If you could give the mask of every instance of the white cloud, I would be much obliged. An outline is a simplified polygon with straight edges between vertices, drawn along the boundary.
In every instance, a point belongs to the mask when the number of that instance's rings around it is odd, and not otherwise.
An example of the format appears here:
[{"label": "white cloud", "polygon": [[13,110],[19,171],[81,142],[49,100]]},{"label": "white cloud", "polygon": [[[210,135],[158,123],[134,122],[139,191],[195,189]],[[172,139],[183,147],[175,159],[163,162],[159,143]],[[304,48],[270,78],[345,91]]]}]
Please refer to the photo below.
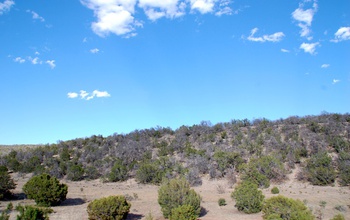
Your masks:
[{"label": "white cloud", "polygon": [[107,91],[103,91],[95,90],[93,92],[93,96],[100,97],[110,97],[111,96]]},{"label": "white cloud", "polygon": [[100,50],[97,48],[93,48],[95,49],[91,49],[90,52],[94,54],[98,53]]},{"label": "white cloud", "polygon": [[[293,19],[298,22],[298,26],[302,29],[300,31],[300,35],[301,37],[305,37],[309,40],[311,40],[313,38],[309,36],[311,34],[311,30],[310,28],[312,24],[313,18],[318,9],[317,0],[312,1],[310,0],[304,0],[299,6],[292,14]],[[306,2],[307,3],[309,2],[313,2],[312,7],[308,9],[304,10],[303,8]]]},{"label": "white cloud", "polygon": [[330,41],[334,42],[338,42],[348,40],[350,40],[350,27],[342,27],[340,28],[339,28],[337,32],[333,35],[335,35],[335,38],[332,40]]},{"label": "white cloud", "polygon": [[321,68],[327,68],[331,65],[329,64],[323,64],[322,63]]},{"label": "white cloud", "polygon": [[32,58],[33,57],[28,57],[28,59],[31,63],[35,65],[40,64],[42,64],[42,62],[38,57]]},{"label": "white cloud", "polygon": [[138,6],[143,9],[145,13],[150,20],[154,21],[162,17],[173,18],[179,17],[184,15],[185,13],[186,4],[183,2],[178,1],[180,0],[139,0]]},{"label": "white cloud", "polygon": [[196,10],[203,14],[208,13],[213,11],[215,4],[216,0],[191,0],[191,10]]},{"label": "white cloud", "polygon": [[291,52],[289,50],[285,49],[283,49],[282,47],[281,52],[287,53]]},{"label": "white cloud", "polygon": [[46,63],[47,64],[52,68],[50,69],[54,69],[56,67],[55,60],[47,60]]},{"label": "white cloud", "polygon": [[0,15],[1,15],[5,12],[10,10],[10,8],[16,3],[12,0],[5,0],[4,2],[0,2]]},{"label": "white cloud", "polygon": [[97,21],[91,24],[92,29],[98,36],[104,37],[111,33],[118,35],[127,35],[135,31],[135,27],[139,26],[139,22],[135,21],[133,14],[136,0],[108,0],[104,1],[100,0],[81,0],[81,3],[88,8],[94,11],[94,15],[97,17]]},{"label": "white cloud", "polygon": [[258,28],[255,28],[251,30],[251,34],[249,35],[247,39],[250,41],[259,42],[264,42],[268,41],[269,42],[277,42],[281,41],[284,36],[283,32],[277,32],[273,34],[269,35],[264,35],[261,37],[254,37],[255,34],[258,30]]},{"label": "white cloud", "polygon": [[316,47],[320,45],[319,42],[315,42],[317,43],[303,43],[300,45],[300,49],[303,49],[305,53],[315,54],[316,48]]},{"label": "white cloud", "polygon": [[84,100],[90,100],[96,97],[97,98],[107,98],[112,96],[106,91],[103,91],[95,90],[91,93],[89,93],[84,90],[80,90],[80,92],[78,93],[74,92],[70,92],[67,94],[68,98],[75,98],[79,97]]},{"label": "white cloud", "polygon": [[78,97],[78,93],[72,92],[70,92],[67,94],[68,98],[77,98]]},{"label": "white cloud", "polygon": [[341,81],[337,79],[333,79],[332,84],[336,84],[340,82]]},{"label": "white cloud", "polygon": [[17,57],[13,60],[16,62],[20,63],[24,63],[25,61],[26,60],[20,57]]},{"label": "white cloud", "polygon": [[42,22],[46,21],[45,20],[45,19],[35,12],[30,10],[27,10],[27,12],[32,14],[32,18],[35,20],[40,20]]},{"label": "white cloud", "polygon": [[135,10],[136,6],[142,9],[147,18],[152,21],[162,18],[166,18],[173,19],[186,15],[186,8],[190,7],[191,12],[198,12],[203,14],[211,12],[217,16],[234,14],[238,13],[238,10],[234,11],[231,9],[232,0],[79,0],[86,7],[93,10],[96,21],[91,24],[92,30],[99,36],[104,37],[110,34],[114,34],[128,38],[136,36],[136,32],[137,28],[143,27],[143,22],[135,19]]}]

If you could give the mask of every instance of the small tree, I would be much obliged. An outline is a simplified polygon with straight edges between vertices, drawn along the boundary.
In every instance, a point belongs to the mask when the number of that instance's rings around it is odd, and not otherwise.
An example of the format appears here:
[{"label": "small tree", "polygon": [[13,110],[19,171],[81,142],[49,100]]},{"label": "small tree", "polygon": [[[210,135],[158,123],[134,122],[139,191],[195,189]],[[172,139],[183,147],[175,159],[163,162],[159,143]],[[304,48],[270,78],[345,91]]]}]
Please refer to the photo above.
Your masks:
[{"label": "small tree", "polygon": [[259,190],[257,185],[249,181],[244,181],[239,185],[238,185],[232,193],[231,196],[236,202],[235,206],[238,210],[248,214],[253,213],[257,213],[261,211],[264,198],[264,195],[263,195],[261,190]]},{"label": "small tree", "polygon": [[58,205],[65,200],[68,192],[68,186],[64,184],[60,184],[56,178],[51,176],[47,174],[43,174],[41,175],[32,177],[23,187],[23,190],[29,199],[34,199],[37,204],[43,206],[53,206]]},{"label": "small tree", "polygon": [[327,185],[332,183],[335,181],[336,175],[334,168],[332,165],[332,157],[328,156],[327,152],[319,152],[311,157],[308,161],[307,163],[306,170],[308,180],[314,185]]},{"label": "small tree", "polygon": [[7,168],[4,166],[0,166],[0,199],[2,199],[10,196],[11,195],[11,191],[9,190],[15,189],[16,185],[14,182],[14,181],[9,174]]},{"label": "small tree", "polygon": [[311,212],[304,204],[304,203],[299,200],[295,200],[280,195],[278,196],[272,197],[268,199],[264,202],[262,210],[264,214],[263,215],[263,219],[271,220],[272,219],[276,219],[299,220],[311,220],[315,219]]},{"label": "small tree", "polygon": [[128,176],[128,171],[127,166],[124,165],[122,161],[123,160],[117,160],[111,170],[111,171],[108,176],[108,180],[112,182],[124,181],[127,180]]},{"label": "small tree", "polygon": [[72,165],[68,167],[67,172],[67,178],[68,180],[77,181],[82,180],[84,177],[84,170],[82,166],[78,164],[72,164]]},{"label": "small tree", "polygon": [[166,180],[161,186],[158,191],[158,203],[160,204],[162,213],[165,218],[167,218],[171,216],[173,209],[177,208],[184,205],[192,206],[193,210],[194,210],[193,215],[187,217],[195,216],[198,217],[201,209],[200,205],[201,201],[201,197],[192,189],[190,189],[189,183],[184,179],[174,179],[170,180]]},{"label": "small tree", "polygon": [[89,220],[119,220],[126,219],[127,216],[130,210],[131,204],[126,200],[125,196],[119,195],[117,196],[110,196],[105,198],[97,199],[89,203],[87,210],[89,218]]}]

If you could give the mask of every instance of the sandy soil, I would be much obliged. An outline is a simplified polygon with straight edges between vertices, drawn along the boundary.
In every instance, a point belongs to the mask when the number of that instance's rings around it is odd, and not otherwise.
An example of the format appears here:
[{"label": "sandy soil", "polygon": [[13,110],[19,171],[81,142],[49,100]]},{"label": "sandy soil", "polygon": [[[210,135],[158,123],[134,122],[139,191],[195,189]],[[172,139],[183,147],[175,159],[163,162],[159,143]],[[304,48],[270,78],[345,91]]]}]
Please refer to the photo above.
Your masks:
[{"label": "sandy soil", "polygon": [[[157,194],[158,186],[138,184],[132,179],[125,182],[119,183],[103,183],[99,180],[74,182],[68,181],[61,181],[69,185],[67,199],[61,206],[53,207],[54,213],[50,214],[50,220],[75,220],[88,219],[86,208],[89,202],[95,199],[111,195],[127,195],[132,205],[128,219],[144,219],[150,212],[155,219],[164,220],[157,202]],[[289,197],[306,201],[307,205],[317,214],[322,213],[322,219],[331,219],[336,213],[342,213],[347,220],[350,220],[350,191],[349,187],[328,186],[324,187],[314,186],[304,183],[299,182],[295,179],[296,169],[283,184],[273,185],[269,188],[262,191],[267,198],[273,196],[270,191],[273,186],[277,186],[280,190],[280,194]],[[202,197],[202,206],[205,210],[200,218],[202,220],[230,220],[234,219],[251,220],[263,219],[261,213],[248,215],[237,211],[230,196],[233,189],[229,186],[227,180],[209,180],[204,176],[202,185],[197,187],[193,187]],[[31,176],[20,176],[13,174],[17,187],[14,191],[15,194],[22,194],[21,190],[23,185]],[[15,207],[18,204],[35,204],[30,200],[23,199],[12,201]],[[218,198],[225,198],[228,205],[220,207],[218,204]],[[2,201],[0,205],[0,210],[4,210],[9,202]],[[347,210],[340,212],[334,208],[340,205]],[[16,219],[17,212],[12,212],[10,219]],[[321,200],[326,202],[325,208],[320,207]]]}]

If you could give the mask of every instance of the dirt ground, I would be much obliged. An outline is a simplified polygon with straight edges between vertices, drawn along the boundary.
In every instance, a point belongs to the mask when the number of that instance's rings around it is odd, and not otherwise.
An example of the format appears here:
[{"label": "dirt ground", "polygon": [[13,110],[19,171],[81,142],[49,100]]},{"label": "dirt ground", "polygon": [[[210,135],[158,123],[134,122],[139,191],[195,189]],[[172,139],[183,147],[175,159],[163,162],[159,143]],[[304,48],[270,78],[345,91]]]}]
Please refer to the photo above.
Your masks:
[{"label": "dirt ground", "polygon": [[[127,219],[137,220],[143,219],[150,214],[157,220],[164,220],[161,213],[160,207],[157,202],[158,190],[158,186],[138,184],[132,179],[121,183],[103,183],[99,180],[74,182],[61,180],[69,186],[68,191],[67,200],[57,207],[53,207],[54,212],[49,216],[51,220],[77,220],[88,219],[86,209],[89,202],[95,199],[105,197],[111,195],[126,195],[132,205]],[[262,191],[267,198],[273,196],[270,191],[273,186],[277,186],[280,190],[280,194],[295,199],[299,199],[307,204],[313,211],[314,215],[322,215],[322,219],[331,219],[335,214],[342,213],[347,220],[350,220],[350,191],[349,187],[328,186],[325,187],[315,186],[299,182],[295,179],[295,170],[283,184],[276,185],[272,184],[269,188]],[[233,190],[225,179],[219,180],[213,180],[203,177],[203,184],[197,187],[193,187],[202,197],[202,206],[204,210],[200,219],[203,220],[230,220],[234,219],[249,220],[253,220],[262,219],[262,214],[246,214],[238,212],[230,195]],[[25,176],[12,175],[18,187],[13,191],[18,195],[24,194],[21,189],[24,184],[30,177],[30,175]],[[18,205],[35,204],[32,200],[21,199],[12,202],[14,206]],[[228,202],[226,206],[218,206],[218,198],[223,198]],[[1,201],[0,206],[0,210],[4,210],[9,202]],[[10,219],[16,219],[17,214],[14,210],[11,214]],[[321,200],[326,202],[325,209],[320,206]],[[339,211],[334,207],[341,207],[346,210]]]}]

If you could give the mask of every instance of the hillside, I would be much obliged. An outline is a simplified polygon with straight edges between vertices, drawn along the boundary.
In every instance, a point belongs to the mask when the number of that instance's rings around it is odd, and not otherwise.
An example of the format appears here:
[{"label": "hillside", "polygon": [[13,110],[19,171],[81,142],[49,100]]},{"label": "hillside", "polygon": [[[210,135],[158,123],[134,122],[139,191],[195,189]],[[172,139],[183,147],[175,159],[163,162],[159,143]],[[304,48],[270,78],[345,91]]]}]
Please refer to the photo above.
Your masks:
[{"label": "hillside", "polygon": [[[333,186],[348,193],[349,190],[341,187],[350,185],[350,114],[327,114],[317,116],[293,117],[272,121],[267,119],[245,120],[234,120],[213,125],[209,122],[203,122],[197,125],[189,126],[183,126],[175,130],[161,127],[142,130],[136,130],[128,134],[116,134],[106,137],[98,135],[66,141],[61,141],[56,144],[11,149],[11,146],[1,147],[0,165],[5,165],[13,172],[21,174],[37,174],[46,172],[73,185],[78,185],[91,183],[117,187],[114,182],[122,182],[120,187],[128,183],[134,186],[147,188],[152,187],[138,184],[149,184],[156,185],[160,184],[163,178],[172,178],[180,176],[185,176],[192,186],[205,191],[210,182],[220,181],[224,191],[228,192],[238,180],[250,179],[255,182],[268,194],[272,185],[278,185],[285,190],[284,194],[294,197],[307,200],[303,193],[312,193],[313,190],[331,192]],[[350,204],[344,197],[339,205],[335,200],[330,210],[337,205],[345,207]],[[103,183],[97,183],[97,179],[101,179]],[[327,195],[323,195],[322,199],[327,199]],[[95,197],[91,195],[89,200]],[[137,193],[142,194],[142,190]],[[336,196],[334,191],[332,196]],[[85,187],[81,186],[87,192]]]}]

